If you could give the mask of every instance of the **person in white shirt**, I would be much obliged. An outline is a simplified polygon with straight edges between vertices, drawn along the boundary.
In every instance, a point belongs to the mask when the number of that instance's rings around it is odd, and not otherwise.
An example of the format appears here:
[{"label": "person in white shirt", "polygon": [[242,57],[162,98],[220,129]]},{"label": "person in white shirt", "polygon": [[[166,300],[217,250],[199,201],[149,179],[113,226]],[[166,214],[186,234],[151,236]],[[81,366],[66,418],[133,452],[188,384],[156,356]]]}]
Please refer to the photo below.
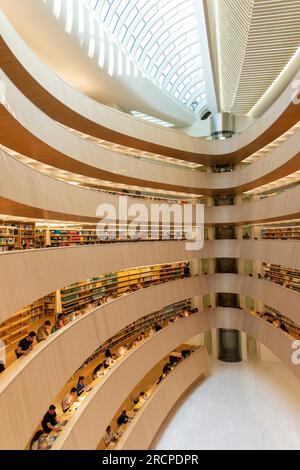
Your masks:
[{"label": "person in white shirt", "polygon": [[106,446],[110,444],[112,442],[116,442],[118,438],[118,435],[112,431],[111,426],[108,426],[104,435],[104,441]]},{"label": "person in white shirt", "polygon": [[121,357],[125,355],[128,350],[128,349],[126,345],[122,345],[118,350],[117,355],[117,357]]},{"label": "person in white shirt", "polygon": [[62,401],[62,409],[64,413],[71,407],[75,400],[77,395],[77,390],[74,386],[64,397]]},{"label": "person in white shirt", "polygon": [[104,362],[103,365],[104,365],[104,369],[106,369],[112,365],[116,362],[115,360],[115,356],[117,355],[113,354],[112,353],[112,357],[107,357]]}]

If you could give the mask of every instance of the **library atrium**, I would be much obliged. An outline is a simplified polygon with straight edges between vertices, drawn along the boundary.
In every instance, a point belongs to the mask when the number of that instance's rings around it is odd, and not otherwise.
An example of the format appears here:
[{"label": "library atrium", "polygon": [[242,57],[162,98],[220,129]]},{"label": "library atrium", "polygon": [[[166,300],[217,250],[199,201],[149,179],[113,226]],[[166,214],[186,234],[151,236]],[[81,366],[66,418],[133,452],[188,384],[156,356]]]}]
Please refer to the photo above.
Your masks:
[{"label": "library atrium", "polygon": [[127,451],[143,450],[300,449],[300,97],[300,0],[0,0],[0,115],[0,368],[1,450],[72,450]]}]

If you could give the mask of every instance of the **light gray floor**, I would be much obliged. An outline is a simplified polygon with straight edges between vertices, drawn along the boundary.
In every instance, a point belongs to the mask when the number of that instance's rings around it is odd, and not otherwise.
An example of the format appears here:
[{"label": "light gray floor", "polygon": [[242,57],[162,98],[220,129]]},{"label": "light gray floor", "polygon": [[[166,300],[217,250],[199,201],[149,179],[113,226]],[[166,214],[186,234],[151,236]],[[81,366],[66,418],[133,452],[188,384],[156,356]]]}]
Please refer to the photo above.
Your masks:
[{"label": "light gray floor", "polygon": [[264,362],[246,362],[231,364],[214,360],[212,376],[203,383],[198,385],[179,407],[174,414],[167,422],[156,441],[155,448],[163,450],[208,449],[300,449],[300,383],[285,366],[280,363]]}]

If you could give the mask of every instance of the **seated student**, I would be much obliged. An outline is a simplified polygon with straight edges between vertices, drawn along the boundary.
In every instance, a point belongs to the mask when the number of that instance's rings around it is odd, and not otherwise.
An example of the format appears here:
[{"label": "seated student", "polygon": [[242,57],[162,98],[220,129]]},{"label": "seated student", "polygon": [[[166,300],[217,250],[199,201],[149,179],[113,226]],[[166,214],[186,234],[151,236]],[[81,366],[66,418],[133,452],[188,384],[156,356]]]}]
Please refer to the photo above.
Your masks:
[{"label": "seated student", "polygon": [[84,376],[79,376],[77,386],[76,385],[77,396],[79,396],[83,393],[85,389],[84,380]]},{"label": "seated student", "polygon": [[128,353],[128,347],[125,345],[121,345],[117,352],[117,357],[121,357],[125,355],[126,353],[127,351]]},{"label": "seated student", "polygon": [[132,344],[131,348],[135,348],[139,343],[140,342],[136,339],[135,339]]},{"label": "seated student", "polygon": [[170,364],[168,362],[163,368],[163,374],[168,374],[172,369]]},{"label": "seated student", "polygon": [[105,353],[105,358],[112,357],[112,354],[109,348],[106,348]]},{"label": "seated student", "polygon": [[148,397],[146,393],[145,395],[145,392],[141,391],[139,397],[139,402],[143,402],[142,403],[147,400]]},{"label": "seated student", "polygon": [[38,343],[42,342],[42,341],[46,340],[51,333],[51,322],[48,320],[47,320],[38,328],[37,332],[37,336],[36,338]]},{"label": "seated student", "polygon": [[118,439],[118,434],[113,432],[111,426],[108,426],[104,435],[104,441],[106,446],[110,444],[112,442],[116,442]]},{"label": "seated student", "polygon": [[283,322],[281,321],[279,325],[279,328],[283,331],[287,333],[289,333],[289,331]]},{"label": "seated student", "polygon": [[136,396],[135,399],[134,397],[132,401],[136,406],[139,402],[143,403],[147,398],[147,395],[142,391],[143,392],[140,392],[139,396]]},{"label": "seated student", "polygon": [[181,354],[183,358],[188,358],[186,357],[190,356],[191,352],[188,348],[187,350],[183,350],[182,349]]},{"label": "seated student", "polygon": [[90,303],[86,304],[86,305],[82,307],[81,314],[83,315],[89,313],[93,308],[93,307],[92,303]]},{"label": "seated student", "polygon": [[17,359],[23,356],[28,354],[32,351],[33,347],[34,338],[36,337],[36,333],[33,331],[31,331],[27,336],[20,341],[16,350],[15,351],[15,352]]},{"label": "seated student", "polygon": [[126,424],[129,420],[130,418],[127,416],[126,411],[127,410],[123,410],[120,416],[118,417],[117,422],[117,423],[119,427],[124,424]]},{"label": "seated student", "polygon": [[100,363],[94,370],[92,374],[92,377],[94,381],[97,378],[101,377],[102,373],[103,375],[104,369],[103,363]]},{"label": "seated student", "polygon": [[77,390],[74,386],[63,398],[61,406],[62,406],[62,411],[65,413],[71,406],[74,402],[76,398],[77,394]]},{"label": "seated student", "polygon": [[47,450],[49,449],[49,445],[47,439],[47,437],[43,430],[38,430],[33,437],[30,444],[30,450]]},{"label": "seated student", "polygon": [[50,405],[50,406],[47,412],[44,416],[42,422],[42,426],[44,433],[48,434],[52,431],[54,430],[59,431],[60,428],[58,426],[60,422],[59,422],[57,418],[56,409],[55,405]]},{"label": "seated student", "polygon": [[162,326],[160,324],[156,323],[154,327],[156,333],[157,332],[159,331],[162,330]]},{"label": "seated student", "polygon": [[177,364],[179,361],[181,359],[175,356],[170,355],[169,358],[170,365],[173,366]]},{"label": "seated student", "polygon": [[139,341],[139,342],[144,340],[145,338],[145,333],[142,333],[138,336],[137,341]]},{"label": "seated student", "polygon": [[106,369],[115,363],[115,359],[116,355],[114,354],[113,353],[111,357],[107,357],[104,362],[103,365],[104,365],[104,369]]},{"label": "seated student", "polygon": [[186,263],[185,267],[184,268],[184,277],[189,277],[190,275],[190,270],[189,263]]},{"label": "seated student", "polygon": [[68,313],[68,317],[69,321],[73,321],[81,315],[81,309],[77,307],[76,309],[69,314]]},{"label": "seated student", "polygon": [[272,325],[278,328],[280,327],[280,321],[277,319],[275,319],[272,324],[274,324]]},{"label": "seated student", "polygon": [[54,325],[52,326],[51,333],[52,334],[64,327],[64,322],[62,317],[58,317]]}]

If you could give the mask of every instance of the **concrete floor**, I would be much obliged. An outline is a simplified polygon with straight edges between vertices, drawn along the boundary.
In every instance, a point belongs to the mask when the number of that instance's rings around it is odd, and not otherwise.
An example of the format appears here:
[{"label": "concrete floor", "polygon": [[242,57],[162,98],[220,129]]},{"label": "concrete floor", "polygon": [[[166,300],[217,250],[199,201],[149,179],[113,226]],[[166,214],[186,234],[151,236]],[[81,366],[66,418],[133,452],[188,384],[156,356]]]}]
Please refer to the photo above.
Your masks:
[{"label": "concrete floor", "polygon": [[232,364],[212,360],[212,375],[209,379],[195,387],[168,419],[156,440],[153,448],[162,450],[207,449],[215,450],[220,449],[300,449],[300,383],[288,369],[281,363],[251,361]]}]

